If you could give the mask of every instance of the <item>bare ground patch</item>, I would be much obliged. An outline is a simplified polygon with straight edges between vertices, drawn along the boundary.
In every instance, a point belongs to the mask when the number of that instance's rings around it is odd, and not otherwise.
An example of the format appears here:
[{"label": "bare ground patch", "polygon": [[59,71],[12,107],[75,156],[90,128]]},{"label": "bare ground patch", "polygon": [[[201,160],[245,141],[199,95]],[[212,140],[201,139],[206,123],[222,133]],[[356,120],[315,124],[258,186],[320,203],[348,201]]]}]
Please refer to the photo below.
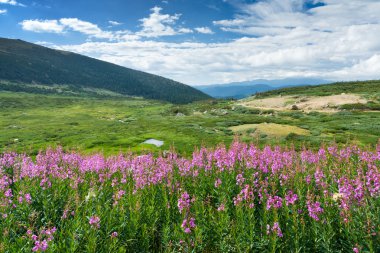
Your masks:
[{"label": "bare ground patch", "polygon": [[309,131],[296,126],[279,124],[271,123],[263,123],[259,124],[247,124],[236,126],[230,127],[229,129],[231,130],[235,133],[243,133],[248,132],[253,129],[255,135],[260,134],[265,134],[269,136],[273,136],[282,137],[286,136],[291,133],[293,133],[299,135],[310,135]]},{"label": "bare ground patch", "polygon": [[341,95],[321,96],[280,96],[261,99],[248,99],[242,100],[238,103],[240,105],[252,108],[256,108],[266,110],[291,110],[293,109],[307,111],[336,112],[338,107],[342,105],[349,104],[353,104],[360,103],[364,104],[369,101],[359,95],[353,94],[339,94]]}]

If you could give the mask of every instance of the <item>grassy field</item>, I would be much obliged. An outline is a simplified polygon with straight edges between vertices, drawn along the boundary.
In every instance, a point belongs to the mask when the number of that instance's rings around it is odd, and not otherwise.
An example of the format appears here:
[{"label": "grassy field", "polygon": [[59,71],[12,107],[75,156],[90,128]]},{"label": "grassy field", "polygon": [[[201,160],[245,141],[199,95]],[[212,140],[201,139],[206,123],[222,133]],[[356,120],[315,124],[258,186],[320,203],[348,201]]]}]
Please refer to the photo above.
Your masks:
[{"label": "grassy field", "polygon": [[[317,147],[322,143],[353,143],[360,146],[375,145],[378,141],[380,134],[380,113],[375,111],[370,112],[366,111],[348,110],[332,113],[262,110],[246,108],[237,105],[235,101],[215,101],[201,102],[184,105],[177,105],[140,99],[126,98],[109,98],[105,99],[5,92],[0,92],[0,151],[11,150],[36,154],[39,149],[60,145],[66,148],[74,148],[85,152],[101,151],[107,154],[113,154],[130,150],[139,152],[150,151],[157,152],[169,150],[173,145],[180,154],[190,154],[195,146],[199,147],[202,145],[210,147],[218,143],[230,143],[236,134],[243,141],[256,143],[260,146],[267,144],[294,144],[297,149],[304,145]],[[230,128],[250,124],[261,124],[259,128],[264,128],[265,123],[281,124],[281,135],[269,135],[262,129],[261,134],[250,134],[253,130],[235,132]],[[141,143],[150,138],[164,141],[164,145],[159,148]]]}]

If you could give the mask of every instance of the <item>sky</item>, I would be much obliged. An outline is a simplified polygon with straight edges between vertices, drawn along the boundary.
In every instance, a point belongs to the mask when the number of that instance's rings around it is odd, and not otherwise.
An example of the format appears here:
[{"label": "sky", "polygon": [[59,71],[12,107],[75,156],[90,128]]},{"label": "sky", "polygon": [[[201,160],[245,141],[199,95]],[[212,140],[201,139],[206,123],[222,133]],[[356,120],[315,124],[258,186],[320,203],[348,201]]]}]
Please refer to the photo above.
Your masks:
[{"label": "sky", "polygon": [[0,0],[0,37],[20,39],[57,49],[71,51],[127,67],[140,70],[170,78],[193,86],[245,81],[260,79],[312,78],[336,81],[380,79],[380,0],[96,0]]}]

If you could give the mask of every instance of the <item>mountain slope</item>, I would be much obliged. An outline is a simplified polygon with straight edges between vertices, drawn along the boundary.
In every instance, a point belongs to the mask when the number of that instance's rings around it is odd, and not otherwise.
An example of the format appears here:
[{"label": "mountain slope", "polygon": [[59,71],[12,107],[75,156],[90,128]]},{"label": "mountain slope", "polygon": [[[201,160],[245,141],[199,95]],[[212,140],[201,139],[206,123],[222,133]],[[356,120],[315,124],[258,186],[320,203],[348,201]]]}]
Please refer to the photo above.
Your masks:
[{"label": "mountain slope", "polygon": [[285,78],[287,79],[271,80],[260,79],[242,82],[236,82],[224,84],[215,84],[211,85],[197,86],[196,88],[211,96],[218,98],[234,98],[239,99],[243,98],[248,97],[257,93],[262,92],[273,90],[280,88],[297,86],[304,85],[316,85],[326,83],[328,83],[328,81],[322,79],[304,78]]},{"label": "mountain slope", "polygon": [[218,98],[230,98],[241,99],[259,92],[263,92],[275,89],[275,88],[268,85],[262,84],[257,84],[252,86],[244,85],[218,85],[202,86],[198,86],[197,88],[207,94],[213,97]]},{"label": "mountain slope", "polygon": [[76,88],[81,87],[101,89],[125,95],[138,96],[150,99],[154,99],[168,101],[174,103],[186,103],[210,98],[209,96],[187,85],[155,75],[130,69],[70,52],[55,50],[23,41],[0,38],[0,80],[14,82],[29,84],[41,84],[49,86],[60,85],[68,85]]}]

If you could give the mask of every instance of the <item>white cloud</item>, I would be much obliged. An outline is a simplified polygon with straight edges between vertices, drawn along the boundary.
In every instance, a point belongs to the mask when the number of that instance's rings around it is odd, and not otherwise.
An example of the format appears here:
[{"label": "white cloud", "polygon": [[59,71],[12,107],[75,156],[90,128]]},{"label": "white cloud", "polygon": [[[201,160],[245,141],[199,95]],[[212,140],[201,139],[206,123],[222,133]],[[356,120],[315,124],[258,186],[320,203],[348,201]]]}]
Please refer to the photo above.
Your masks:
[{"label": "white cloud", "polygon": [[109,20],[111,21],[108,21],[109,24],[113,26],[116,26],[124,24],[116,21]]},{"label": "white cloud", "polygon": [[371,57],[367,59],[363,60],[361,60],[356,64],[350,67],[345,68],[341,70],[331,73],[331,74],[334,78],[339,77],[343,80],[367,79],[380,79],[380,54],[376,54]]},{"label": "white cloud", "polygon": [[61,24],[67,28],[84,34],[94,38],[103,39],[114,40],[115,36],[112,32],[104,31],[101,29],[95,24],[85,21],[80,20],[76,18],[63,18],[59,20]]},{"label": "white cloud", "polygon": [[199,33],[206,34],[214,34],[214,32],[208,27],[197,27],[193,29]]},{"label": "white cloud", "polygon": [[127,30],[113,31],[105,31],[100,28],[95,24],[75,18],[63,18],[58,20],[25,20],[19,23],[21,24],[23,30],[36,32],[41,33],[43,32],[48,33],[64,33],[70,30],[73,31],[79,32],[91,38],[103,39],[111,41],[117,41],[121,40],[126,41],[137,39],[140,38]]},{"label": "white cloud", "polygon": [[[135,33],[133,33],[127,30],[111,31],[106,31],[102,29],[97,25],[90,22],[81,20],[77,18],[62,18],[58,20],[25,20],[20,23],[24,30],[39,32],[62,33],[70,30],[79,32],[92,38],[109,40],[112,41],[134,40],[143,37],[151,37],[155,38],[163,36],[170,36],[190,33],[194,33],[192,29],[184,27],[176,27],[175,25],[181,14],[170,15],[161,13],[162,8],[156,6],[150,10],[153,12],[146,18],[140,19],[142,29]],[[123,24],[115,21],[109,21],[107,22],[113,26],[120,25]],[[201,28],[203,32],[208,32],[206,28]]]},{"label": "white cloud", "polygon": [[0,9],[0,16],[2,14],[6,14],[7,12],[7,10],[5,9]]},{"label": "white cloud", "polygon": [[19,23],[21,25],[23,30],[36,32],[39,33],[45,32],[56,33],[63,33],[64,31],[64,26],[61,24],[56,20],[25,20]]},{"label": "white cloud", "polygon": [[0,0],[0,4],[7,4],[15,6],[21,6],[25,7],[25,5],[17,2],[18,1],[12,0]]},{"label": "white cloud", "polygon": [[142,25],[141,23],[142,30],[136,34],[145,37],[153,37],[170,36],[177,35],[183,33],[191,33],[193,30],[186,28],[182,28],[176,29],[174,26],[179,18],[180,18],[181,14],[176,14],[172,15],[166,14],[161,14],[162,8],[156,6],[150,10],[153,12],[146,18],[141,19]]},{"label": "white cloud", "polygon": [[179,34],[193,33],[193,30],[188,28],[179,28],[178,31]]},{"label": "white cloud", "polygon": [[[335,33],[319,31],[317,34],[304,28],[293,29],[289,33],[275,36],[265,36],[256,38],[244,37],[230,42],[218,43],[175,43],[137,40],[129,42],[104,43],[90,42],[78,45],[71,45],[61,46],[60,49],[72,51],[132,68],[157,74],[192,85],[220,83],[258,79],[279,79],[291,77],[305,77],[322,78],[332,80],[355,79],[372,79],[378,72],[376,63],[380,56],[371,59],[375,54],[380,55],[380,38],[376,35],[380,33],[380,24],[369,24],[352,27],[344,27]],[[364,69],[373,70],[360,73]]]}]

